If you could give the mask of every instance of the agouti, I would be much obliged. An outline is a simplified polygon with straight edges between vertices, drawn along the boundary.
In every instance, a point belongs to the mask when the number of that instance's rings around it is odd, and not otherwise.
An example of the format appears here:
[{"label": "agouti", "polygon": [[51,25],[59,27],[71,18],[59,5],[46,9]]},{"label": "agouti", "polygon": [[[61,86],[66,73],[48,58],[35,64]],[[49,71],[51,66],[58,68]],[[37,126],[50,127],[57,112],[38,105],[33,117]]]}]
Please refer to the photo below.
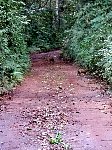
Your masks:
[{"label": "agouti", "polygon": [[59,60],[62,60],[63,58],[63,53],[60,53],[59,58]]},{"label": "agouti", "polygon": [[49,60],[49,62],[53,64],[55,62],[53,57],[50,57]]},{"label": "agouti", "polygon": [[77,74],[77,75],[86,74],[87,72],[87,70],[85,69],[78,69]]}]

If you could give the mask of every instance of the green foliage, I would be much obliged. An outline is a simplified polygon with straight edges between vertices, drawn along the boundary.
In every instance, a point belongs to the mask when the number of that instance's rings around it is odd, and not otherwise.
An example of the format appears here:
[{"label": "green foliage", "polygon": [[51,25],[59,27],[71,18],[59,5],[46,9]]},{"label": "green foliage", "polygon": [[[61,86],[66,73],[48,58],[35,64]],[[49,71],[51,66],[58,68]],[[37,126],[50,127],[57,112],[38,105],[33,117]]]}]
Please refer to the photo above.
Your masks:
[{"label": "green foliage", "polygon": [[25,23],[26,25],[27,23],[26,16],[22,14],[22,10],[24,5],[21,1],[17,2],[13,0],[8,0],[7,2],[3,1],[0,6],[1,7],[0,12],[0,17],[1,21],[0,24],[0,93],[1,93],[7,90],[10,90],[15,84],[16,83],[21,81],[24,73],[29,64],[28,58],[26,50],[26,44],[24,38]]},{"label": "green foliage", "polygon": [[41,49],[41,51],[47,51],[51,49],[59,46],[59,33],[55,26],[54,21],[55,14],[54,10],[48,7],[49,8],[43,8],[39,9],[37,3],[33,3],[26,9],[26,13],[29,21],[29,24],[26,30],[27,36],[27,42],[29,47],[35,46],[37,49]]},{"label": "green foliage", "polygon": [[62,137],[60,133],[57,133],[55,137],[50,139],[50,144],[58,144],[62,142]]},{"label": "green foliage", "polygon": [[40,7],[40,4],[36,2],[28,0],[28,1],[24,0],[25,4],[22,0],[17,1],[13,0],[1,0],[0,3],[0,94],[4,92],[5,91],[10,90],[14,85],[22,80],[24,72],[26,71],[29,65],[29,58],[27,54],[28,54],[29,50],[31,50],[31,47],[35,47],[36,50],[43,51],[47,51],[54,48],[59,47],[61,39],[61,35],[55,24],[55,9],[48,4],[48,6]]},{"label": "green foliage", "polygon": [[71,150],[72,149],[70,145],[68,143],[64,143],[62,137],[62,136],[59,132],[54,136],[56,137],[51,137],[49,140],[50,144],[55,144],[59,145],[60,143],[60,146],[63,148],[61,149],[67,150]]},{"label": "green foliage", "polygon": [[101,0],[103,1],[97,1],[93,3],[88,3],[77,12],[75,13],[74,18],[75,22],[71,29],[68,32],[67,30],[65,36],[66,34],[65,43],[66,47],[65,54],[72,59],[73,59],[79,63],[83,66],[90,69],[91,70],[95,73],[98,74],[104,78],[105,78],[110,82],[112,82],[112,22],[112,13],[111,6],[112,8],[112,3],[111,1],[107,1]]}]

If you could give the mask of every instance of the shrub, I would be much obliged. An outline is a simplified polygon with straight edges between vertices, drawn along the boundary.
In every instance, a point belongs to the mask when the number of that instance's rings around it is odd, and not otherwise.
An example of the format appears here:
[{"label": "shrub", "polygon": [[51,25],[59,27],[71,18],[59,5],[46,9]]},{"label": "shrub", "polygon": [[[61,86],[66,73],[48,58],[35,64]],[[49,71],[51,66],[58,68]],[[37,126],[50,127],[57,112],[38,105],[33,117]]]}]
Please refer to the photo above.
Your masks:
[{"label": "shrub", "polygon": [[72,30],[69,30],[67,34],[65,44],[66,42],[66,48],[65,52],[67,56],[81,64],[83,66],[90,69],[93,72],[105,78],[110,82],[112,82],[112,33],[112,23],[111,25],[112,20],[111,1],[105,1],[101,0],[103,1],[97,1],[89,3],[88,3],[81,8],[74,16],[75,22],[71,29]]},{"label": "shrub", "polygon": [[1,1],[0,4],[1,9],[0,12],[1,12],[0,15],[1,20],[0,25],[1,26],[0,33],[0,94],[4,92],[5,91],[10,90],[16,83],[21,81],[24,73],[29,64],[29,60],[27,54],[26,48],[26,44],[24,38],[24,33],[25,25],[27,22],[26,16],[25,16],[21,13],[24,5],[25,4],[20,1],[18,2],[13,0],[10,0],[6,1]]}]

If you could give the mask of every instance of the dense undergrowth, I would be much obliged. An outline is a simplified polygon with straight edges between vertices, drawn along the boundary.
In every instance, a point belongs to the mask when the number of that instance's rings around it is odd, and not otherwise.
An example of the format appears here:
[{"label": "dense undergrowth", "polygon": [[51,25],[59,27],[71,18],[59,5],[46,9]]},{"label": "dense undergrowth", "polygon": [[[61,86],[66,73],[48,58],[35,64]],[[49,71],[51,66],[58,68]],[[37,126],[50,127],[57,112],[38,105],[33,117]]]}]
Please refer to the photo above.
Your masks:
[{"label": "dense undergrowth", "polygon": [[88,69],[95,74],[99,75],[110,83],[112,83],[112,1],[107,1],[101,0],[103,1],[95,1],[90,3],[86,3],[83,7],[81,7],[79,11],[76,11],[73,17],[75,23],[74,24],[69,30],[66,30],[65,35],[65,43],[66,47],[64,52],[66,57],[68,57],[73,60],[77,61],[80,65]]},{"label": "dense undergrowth", "polygon": [[24,6],[25,5],[21,2],[11,1],[1,1],[0,4],[0,46],[0,94],[7,91],[8,90],[10,90],[14,85],[22,80],[24,72],[25,72],[29,65],[29,60],[27,55],[25,38],[24,32],[25,28],[25,24],[27,24],[26,16],[22,14],[22,10]]},{"label": "dense undergrowth", "polygon": [[54,48],[55,47],[59,47],[59,36],[59,32],[54,24],[54,19],[55,15],[53,9],[49,8],[40,8],[39,3],[28,1],[22,0],[24,1],[6,0],[1,0],[0,3],[0,94],[2,94],[7,91],[12,89],[16,84],[22,80],[25,72],[26,72],[30,65],[29,53],[33,50],[40,51],[47,51]]}]

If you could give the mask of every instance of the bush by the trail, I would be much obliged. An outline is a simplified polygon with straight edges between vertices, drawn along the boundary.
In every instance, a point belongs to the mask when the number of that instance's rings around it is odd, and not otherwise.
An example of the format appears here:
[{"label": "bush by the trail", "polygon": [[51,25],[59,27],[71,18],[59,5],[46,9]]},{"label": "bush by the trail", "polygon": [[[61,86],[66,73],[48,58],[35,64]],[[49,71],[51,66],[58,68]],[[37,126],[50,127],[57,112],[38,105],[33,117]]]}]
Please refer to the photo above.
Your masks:
[{"label": "bush by the trail", "polygon": [[23,76],[23,74],[27,68],[29,64],[29,60],[27,56],[26,48],[26,44],[24,38],[24,29],[26,22],[27,24],[26,18],[21,12],[24,5],[24,3],[12,0],[4,1],[4,0],[0,2],[0,20],[1,18],[0,25],[0,94],[4,92],[5,91],[10,90],[16,83],[21,81]]},{"label": "bush by the trail", "polygon": [[74,14],[75,23],[69,31],[66,31],[66,37],[65,42],[66,46],[65,55],[76,61],[82,65],[83,66],[90,69],[93,72],[108,80],[111,84],[112,82],[112,2],[108,0],[108,1],[101,0],[103,1],[99,1],[88,3],[84,6],[79,11]]}]

